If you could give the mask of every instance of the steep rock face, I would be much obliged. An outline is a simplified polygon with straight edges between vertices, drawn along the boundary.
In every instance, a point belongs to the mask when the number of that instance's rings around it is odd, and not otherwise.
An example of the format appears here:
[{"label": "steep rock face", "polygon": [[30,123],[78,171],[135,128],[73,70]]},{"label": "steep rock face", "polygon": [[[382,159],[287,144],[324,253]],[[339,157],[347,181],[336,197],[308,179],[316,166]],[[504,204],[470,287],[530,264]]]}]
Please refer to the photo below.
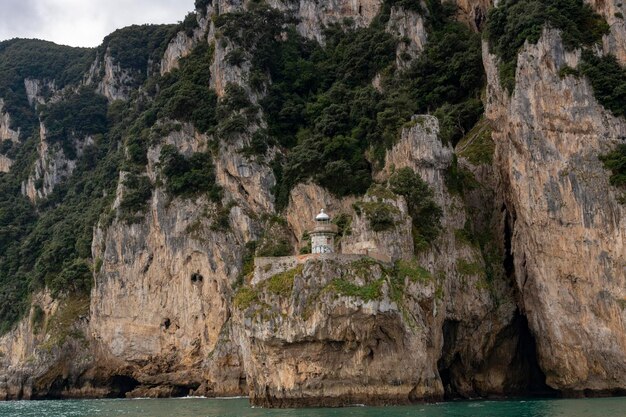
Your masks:
[{"label": "steep rock face", "polygon": [[5,173],[11,172],[10,171],[10,169],[14,161],[4,155],[0,155],[0,172]]},{"label": "steep rock face", "polygon": [[[76,161],[67,157],[60,144],[56,143],[50,143],[47,139],[47,132],[44,124],[40,122],[40,130],[39,134],[40,140],[37,148],[38,158],[35,162],[33,171],[26,181],[22,182],[22,193],[27,196],[32,201],[46,197],[54,190],[55,186],[67,178],[71,175],[76,166]],[[79,155],[85,147],[93,143],[93,139],[90,135],[83,139],[71,138],[66,138],[66,140],[70,140],[75,150]]]},{"label": "steep rock face", "polygon": [[57,89],[54,81],[41,80],[37,79],[29,78],[25,78],[24,83],[29,104],[32,106],[39,104],[45,104],[46,98],[55,93]]},{"label": "steep rock face", "polygon": [[219,97],[224,97],[228,84],[235,84],[248,90],[249,96],[253,102],[257,102],[256,94],[252,94],[251,90],[247,86],[245,82],[250,71],[250,63],[246,61],[237,66],[228,64],[227,56],[235,47],[231,41],[224,37],[223,40],[215,43],[214,58],[211,68],[211,86],[216,92]]},{"label": "steep rock face", "polygon": [[[407,166],[418,172],[433,187],[437,201],[444,210],[441,235],[432,246],[413,255],[411,224],[404,199],[376,186],[356,205],[376,202],[395,206],[398,214],[393,229],[386,231],[373,231],[366,215],[352,211],[351,233],[341,241],[342,251],[363,253],[361,243],[373,241],[374,250],[386,255],[386,261],[403,260],[398,264],[375,261],[370,257],[351,254],[313,256],[309,258],[276,258],[277,265],[268,264],[269,257],[258,263],[253,282],[238,293],[234,300],[234,337],[240,347],[252,402],[264,406],[340,405],[354,403],[404,403],[418,400],[440,398],[446,394],[463,396],[496,395],[526,391],[531,383],[534,369],[522,350],[524,325],[516,312],[513,290],[504,272],[488,282],[480,250],[457,237],[465,222],[463,199],[446,191],[444,176],[452,161],[452,149],[440,143],[437,118],[417,115],[414,125],[403,130],[401,140],[388,154],[386,168],[378,175],[382,182],[396,169]],[[325,203],[341,211],[342,205],[310,185],[294,189],[288,213],[306,212],[310,202]],[[494,206],[482,200],[486,211]],[[474,265],[469,271],[460,266]]]},{"label": "steep rock face", "polygon": [[14,142],[19,142],[20,131],[19,127],[17,131],[11,129],[11,119],[9,114],[4,111],[4,100],[0,98],[0,143],[6,140],[10,140]]},{"label": "steep rock face", "polygon": [[[229,231],[213,230],[212,225],[219,207],[203,198],[189,200],[169,199],[160,188],[154,192],[144,219],[134,226],[116,222],[105,230],[98,230],[94,240],[94,256],[104,260],[92,295],[91,316],[92,333],[105,357],[116,365],[108,372],[115,372],[116,366],[124,370],[123,374],[137,381],[138,385],[128,396],[156,396],[172,394],[239,395],[245,394],[238,353],[230,338],[230,314],[231,286],[240,274],[243,244],[260,234],[259,225],[248,215],[272,209],[269,191],[271,175],[263,169],[232,157],[237,153],[234,148],[216,161],[217,180],[225,189],[225,201],[229,203]],[[171,133],[163,142],[175,146],[184,154],[204,149],[207,138],[186,127],[183,131]],[[148,175],[155,179],[160,145],[149,151]]]},{"label": "steep rock face", "polygon": [[466,23],[475,30],[481,30],[486,19],[488,10],[495,4],[497,4],[498,0],[454,0],[458,8],[458,19]]},{"label": "steep rock face", "polygon": [[[91,385],[90,378],[84,378],[83,374],[93,359],[89,352],[88,345],[85,341],[87,324],[86,316],[89,303],[87,299],[55,301],[47,291],[33,296],[29,313],[15,329],[0,338],[0,363],[2,371],[0,375],[0,400],[19,400],[19,399],[88,397],[105,396],[106,392]],[[81,314],[79,321],[74,321],[74,314]]]},{"label": "steep rock face", "polygon": [[[512,289],[501,272],[502,264],[489,265],[497,272],[495,277],[487,279],[485,260],[477,246],[460,238],[460,231],[464,230],[467,219],[466,204],[460,196],[449,192],[445,181],[446,173],[453,162],[453,152],[450,146],[443,145],[438,137],[439,129],[438,120],[432,116],[413,116],[412,126],[402,130],[400,141],[387,153],[385,167],[379,175],[380,179],[387,178],[396,168],[409,167],[419,173],[434,191],[436,201],[443,210],[441,221],[441,234],[430,249],[418,252],[416,256],[419,263],[437,278],[445,301],[445,322],[441,323],[438,335],[445,339],[440,366],[447,394],[470,397],[480,395],[499,395],[526,389],[530,379],[529,368],[516,363],[519,336],[512,328],[516,309]],[[490,216],[493,204],[483,189],[484,198],[479,204]]]},{"label": "steep rock face", "polygon": [[559,69],[565,65],[576,67],[580,55],[565,51],[557,31],[545,31],[537,45],[528,46],[519,54],[515,89],[511,97],[500,88],[495,56],[489,54],[485,44],[484,63],[489,79],[487,113],[493,123],[496,146],[496,159],[512,230],[512,249],[515,276],[521,297],[520,301],[537,342],[538,359],[551,387],[568,392],[623,390],[626,379],[626,314],[624,307],[626,276],[626,227],[624,206],[617,203],[615,190],[609,186],[607,174],[597,156],[608,151],[626,135],[626,122],[612,116],[593,99],[593,92],[587,80],[569,76],[559,78]]},{"label": "steep rock face", "polygon": [[[102,243],[102,268],[97,277],[91,305],[91,332],[100,343],[100,348],[109,362],[124,370],[123,374],[136,380],[140,386],[130,396],[159,396],[158,391],[167,388],[178,394],[187,394],[204,384],[202,362],[215,348],[228,318],[227,304],[230,291],[230,284],[239,271],[236,258],[237,244],[233,236],[210,233],[210,220],[204,217],[206,211],[214,209],[205,201],[197,201],[191,204],[179,201],[167,202],[167,198],[160,190],[153,196],[145,222],[130,226],[117,222],[107,229]],[[198,238],[187,238],[187,233],[193,227]],[[240,392],[220,391],[224,395],[235,395]]]},{"label": "steep rock face", "polygon": [[[293,278],[293,287],[284,293],[277,294],[264,282],[249,290],[255,292],[255,302],[249,305],[235,302],[235,337],[241,347],[252,404],[277,407],[326,405],[406,403],[412,400],[442,398],[443,390],[435,365],[441,340],[432,334],[435,304],[435,286],[432,282],[426,285],[408,284],[411,297],[407,307],[411,312],[403,316],[403,308],[392,297],[392,281],[384,266],[366,258],[329,255],[329,259],[309,260]],[[362,286],[379,286],[379,292],[371,299],[350,295],[336,289],[336,278],[344,276]]]},{"label": "steep rock face", "polygon": [[[408,214],[407,206],[403,197],[394,195],[390,193],[381,193],[377,195],[375,187],[361,200],[355,204],[356,211],[352,216],[352,221],[349,227],[349,232],[344,235],[340,242],[342,252],[368,255],[388,262],[392,262],[401,259],[407,260],[412,258],[414,253],[411,218]],[[367,212],[377,206],[383,205],[392,215],[394,227],[378,231],[373,229],[368,218],[370,214]]]},{"label": "steep rock face", "polygon": [[193,32],[193,36],[188,36],[185,31],[181,31],[171,40],[166,49],[160,65],[160,72],[162,76],[174,69],[179,67],[179,60],[189,55],[193,49],[205,35],[209,24],[208,17],[198,14],[197,16],[198,26]]},{"label": "steep rock face", "polygon": [[113,58],[107,50],[102,59],[98,58],[94,62],[91,67],[87,78],[85,82],[88,85],[96,84],[96,91],[100,94],[104,95],[109,101],[120,100],[128,100],[133,89],[135,74],[128,70],[124,69],[118,64],[115,63]]},{"label": "steep rock face", "polygon": [[604,36],[603,41],[604,52],[612,54],[616,56],[618,60],[622,65],[626,65],[626,22],[624,18],[626,12],[626,8],[624,4],[621,0],[585,0],[585,2],[591,5],[597,13],[603,16],[610,26],[610,33]]},{"label": "steep rock face", "polygon": [[316,40],[322,44],[324,41],[322,32],[324,27],[336,23],[342,23],[346,18],[350,18],[355,27],[364,27],[369,25],[379,12],[383,2],[382,0],[332,0],[328,1],[308,0],[300,0],[295,2],[286,0],[271,0],[267,2],[270,6],[283,11],[288,11],[296,17],[299,21],[297,28],[298,32],[303,36],[307,38]]},{"label": "steep rock face", "polygon": [[301,0],[298,15],[301,20],[298,26],[299,32],[304,36],[310,38],[315,39],[319,42],[323,42],[321,29],[329,24],[341,22],[344,18],[348,17],[352,19],[357,27],[363,27],[368,25],[378,13],[382,4],[382,0],[333,0],[326,2],[319,2],[315,0]]},{"label": "steep rock face", "polygon": [[285,217],[298,242],[298,248],[304,245],[302,239],[305,232],[310,231],[314,228],[314,220],[320,209],[324,209],[335,217],[342,213],[346,214],[350,214],[354,211],[351,206],[355,199],[355,197],[337,198],[325,189],[315,184],[310,183],[306,184],[298,184],[291,192],[289,198],[289,203],[285,211]]},{"label": "steep rock face", "polygon": [[[46,136],[47,135],[45,126],[42,122],[40,125],[40,140],[37,148],[38,156],[34,166],[33,171],[26,181],[22,183],[22,193],[27,196],[32,201],[48,196],[53,191],[55,186],[71,175],[76,165],[76,161],[67,158],[63,150],[59,144],[51,144],[47,141]],[[92,138],[88,137],[81,141],[80,147],[92,141]],[[78,145],[78,141],[74,141]]]},{"label": "steep rock face", "polygon": [[427,40],[424,18],[416,12],[394,6],[392,8],[386,30],[398,38],[402,40],[398,45],[396,53],[396,65],[400,68],[407,67],[412,59],[417,57],[424,47]]}]

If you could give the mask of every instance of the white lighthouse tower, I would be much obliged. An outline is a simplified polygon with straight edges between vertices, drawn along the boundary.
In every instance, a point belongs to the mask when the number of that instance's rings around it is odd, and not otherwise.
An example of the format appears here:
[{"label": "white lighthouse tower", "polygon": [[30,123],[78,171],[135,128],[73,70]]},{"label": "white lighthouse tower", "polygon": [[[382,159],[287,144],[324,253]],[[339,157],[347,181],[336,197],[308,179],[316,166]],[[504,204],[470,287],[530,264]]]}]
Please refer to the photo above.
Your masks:
[{"label": "white lighthouse tower", "polygon": [[315,229],[310,233],[311,239],[312,254],[329,253],[334,253],[334,239],[338,229],[336,225],[331,223],[331,219],[329,215],[325,213],[324,209],[322,209],[315,219]]}]

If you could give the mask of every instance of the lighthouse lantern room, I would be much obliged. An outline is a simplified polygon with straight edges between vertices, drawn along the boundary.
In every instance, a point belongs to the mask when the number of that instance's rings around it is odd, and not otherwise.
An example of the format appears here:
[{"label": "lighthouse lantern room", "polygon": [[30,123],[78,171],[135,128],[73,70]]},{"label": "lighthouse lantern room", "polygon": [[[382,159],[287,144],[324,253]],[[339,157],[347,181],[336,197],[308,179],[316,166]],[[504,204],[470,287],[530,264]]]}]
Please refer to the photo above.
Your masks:
[{"label": "lighthouse lantern room", "polygon": [[336,225],[332,223],[329,215],[322,209],[315,219],[315,229],[310,233],[311,241],[312,253],[316,254],[327,253],[334,253],[334,239],[338,229]]}]

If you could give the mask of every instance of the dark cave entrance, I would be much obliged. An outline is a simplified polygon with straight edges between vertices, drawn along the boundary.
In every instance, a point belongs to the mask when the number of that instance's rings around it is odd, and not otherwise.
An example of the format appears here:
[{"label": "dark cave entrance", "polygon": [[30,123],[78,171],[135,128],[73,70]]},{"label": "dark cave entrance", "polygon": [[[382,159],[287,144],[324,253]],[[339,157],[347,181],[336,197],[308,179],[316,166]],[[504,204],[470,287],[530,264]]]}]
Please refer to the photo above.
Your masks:
[{"label": "dark cave entrance", "polygon": [[[438,362],[438,370],[444,389],[444,399],[449,400],[475,397],[494,398],[508,396],[554,397],[559,396],[559,392],[549,387],[546,383],[546,377],[538,363],[535,339],[529,328],[527,318],[517,310],[510,325],[497,335],[497,340],[488,357],[481,363],[472,363],[471,358],[462,358],[463,349],[459,349],[456,337],[462,322],[454,320],[445,320],[443,327],[444,344],[441,357]],[[485,374],[496,368],[504,368],[507,375],[502,387],[502,391],[497,392],[483,391],[472,377],[476,375]],[[500,347],[516,339],[516,343],[513,355],[506,358],[496,355]],[[467,383],[473,388],[472,393],[460,392],[463,385],[467,391]]]},{"label": "dark cave entrance", "polygon": [[539,365],[537,355],[536,341],[529,328],[527,317],[523,315],[517,310],[512,325],[516,330],[518,337],[518,341],[516,349],[516,354],[511,364],[514,370],[516,366],[521,379],[519,381],[520,385],[517,394],[521,395],[555,397],[559,395],[558,391],[553,389],[546,384],[546,376]]},{"label": "dark cave entrance", "polygon": [[131,377],[124,375],[115,375],[110,378],[109,383],[110,391],[108,397],[111,398],[125,398],[127,393],[132,391],[141,384],[135,379]]},{"label": "dark cave entrance", "polygon": [[[510,212],[503,204],[501,211],[503,222],[501,231],[503,235],[502,248],[503,252],[502,265],[506,278],[513,288],[514,296],[518,306],[509,324],[496,335],[493,344],[482,359],[476,360],[470,347],[462,344],[472,343],[468,335],[476,329],[463,327],[469,325],[461,320],[445,320],[442,328],[443,338],[442,355],[438,362],[438,370],[444,389],[444,398],[448,400],[473,397],[536,396],[558,396],[559,392],[546,385],[546,377],[538,363],[536,342],[524,313],[522,297],[517,288],[513,242],[515,223],[515,214]],[[504,381],[496,388],[482,382],[494,372],[505,374]]]}]

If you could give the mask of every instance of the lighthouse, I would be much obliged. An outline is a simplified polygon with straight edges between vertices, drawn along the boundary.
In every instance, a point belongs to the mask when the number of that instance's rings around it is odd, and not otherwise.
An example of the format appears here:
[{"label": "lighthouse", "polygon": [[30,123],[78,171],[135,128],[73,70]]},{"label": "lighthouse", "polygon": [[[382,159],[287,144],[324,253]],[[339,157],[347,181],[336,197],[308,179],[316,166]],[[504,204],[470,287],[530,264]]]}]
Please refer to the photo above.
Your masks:
[{"label": "lighthouse", "polygon": [[334,253],[334,239],[338,229],[336,225],[331,223],[331,218],[322,208],[319,213],[315,218],[315,226],[313,230],[310,234],[311,238],[311,246],[313,254],[330,253]]}]

